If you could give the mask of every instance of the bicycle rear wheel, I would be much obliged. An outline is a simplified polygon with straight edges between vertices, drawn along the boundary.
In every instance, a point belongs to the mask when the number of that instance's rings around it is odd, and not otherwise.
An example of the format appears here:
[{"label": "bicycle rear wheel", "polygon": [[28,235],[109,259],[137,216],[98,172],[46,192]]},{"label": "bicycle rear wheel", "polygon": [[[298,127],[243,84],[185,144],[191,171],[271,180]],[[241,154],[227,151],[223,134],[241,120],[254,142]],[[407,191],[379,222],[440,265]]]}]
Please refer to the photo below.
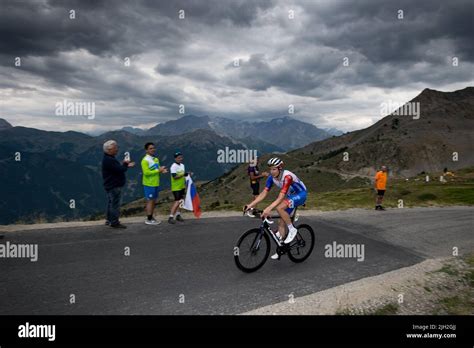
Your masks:
[{"label": "bicycle rear wheel", "polygon": [[287,252],[290,260],[296,263],[304,262],[310,255],[314,247],[315,241],[315,237],[313,229],[309,225],[303,224],[296,227],[298,231],[296,236],[294,242],[291,243],[289,251]]},{"label": "bicycle rear wheel", "polygon": [[239,239],[236,246],[238,251],[234,255],[234,260],[238,268],[244,272],[248,273],[253,272],[262,267],[268,258],[271,248],[269,236],[258,228],[254,228],[244,233]]}]

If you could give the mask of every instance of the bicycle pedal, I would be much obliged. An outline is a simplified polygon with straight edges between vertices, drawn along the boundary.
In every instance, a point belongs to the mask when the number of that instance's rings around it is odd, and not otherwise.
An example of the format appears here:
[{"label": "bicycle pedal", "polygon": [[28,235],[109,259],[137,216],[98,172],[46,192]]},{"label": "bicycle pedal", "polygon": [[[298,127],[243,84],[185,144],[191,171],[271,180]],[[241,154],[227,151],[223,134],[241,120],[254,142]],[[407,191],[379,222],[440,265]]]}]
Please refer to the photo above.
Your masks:
[{"label": "bicycle pedal", "polygon": [[280,257],[285,254],[286,254],[286,253],[289,249],[284,243],[283,245],[277,248],[277,252]]}]

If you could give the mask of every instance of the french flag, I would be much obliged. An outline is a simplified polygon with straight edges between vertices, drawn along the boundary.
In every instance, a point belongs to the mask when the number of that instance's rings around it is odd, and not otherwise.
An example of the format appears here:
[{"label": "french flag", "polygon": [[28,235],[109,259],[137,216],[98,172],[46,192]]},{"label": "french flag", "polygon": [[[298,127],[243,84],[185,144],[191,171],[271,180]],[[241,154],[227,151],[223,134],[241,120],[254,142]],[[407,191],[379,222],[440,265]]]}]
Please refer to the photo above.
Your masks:
[{"label": "french flag", "polygon": [[200,199],[195,186],[191,177],[189,174],[186,178],[186,181],[187,191],[184,203],[184,209],[192,211],[197,218],[200,218],[201,214],[200,201]]}]

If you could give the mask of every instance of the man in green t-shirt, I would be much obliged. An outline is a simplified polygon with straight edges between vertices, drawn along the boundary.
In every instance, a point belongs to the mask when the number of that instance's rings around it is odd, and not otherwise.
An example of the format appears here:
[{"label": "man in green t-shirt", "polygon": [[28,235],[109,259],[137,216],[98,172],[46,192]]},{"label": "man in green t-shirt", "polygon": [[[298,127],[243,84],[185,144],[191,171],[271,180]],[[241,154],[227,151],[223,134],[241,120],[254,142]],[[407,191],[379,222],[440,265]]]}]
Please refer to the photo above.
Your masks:
[{"label": "man in green t-shirt", "polygon": [[144,194],[146,202],[146,210],[147,218],[145,223],[151,225],[156,225],[160,223],[154,219],[153,215],[156,202],[157,201],[160,188],[160,173],[166,173],[168,172],[165,166],[160,166],[158,158],[154,157],[156,149],[153,143],[150,142],[145,144],[146,155],[144,157],[141,162],[142,174],[142,182],[144,189]]},{"label": "man in green t-shirt", "polygon": [[185,198],[185,177],[188,175],[192,175],[192,173],[185,173],[185,167],[183,163],[183,157],[182,153],[178,151],[174,154],[175,162],[171,165],[170,169],[171,175],[171,188],[174,198],[174,202],[171,208],[170,217],[169,215],[168,221],[170,224],[174,224],[178,221],[183,222],[184,220],[180,214],[180,204]]}]

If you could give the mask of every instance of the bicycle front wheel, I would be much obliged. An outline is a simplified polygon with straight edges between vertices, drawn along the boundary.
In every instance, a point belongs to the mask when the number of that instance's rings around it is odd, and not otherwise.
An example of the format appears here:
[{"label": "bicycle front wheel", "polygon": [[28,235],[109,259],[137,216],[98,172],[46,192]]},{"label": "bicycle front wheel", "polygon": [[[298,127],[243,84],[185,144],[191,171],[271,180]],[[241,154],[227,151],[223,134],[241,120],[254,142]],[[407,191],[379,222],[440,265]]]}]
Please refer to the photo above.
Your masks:
[{"label": "bicycle front wheel", "polygon": [[291,243],[290,248],[288,252],[288,256],[291,261],[298,263],[305,261],[310,255],[314,247],[315,241],[315,237],[313,229],[309,225],[303,224],[296,227],[298,231],[294,241]]},{"label": "bicycle front wheel", "polygon": [[269,236],[256,227],[246,232],[240,237],[234,250],[234,260],[238,268],[244,272],[249,273],[253,272],[262,267],[268,258],[271,248]]}]

